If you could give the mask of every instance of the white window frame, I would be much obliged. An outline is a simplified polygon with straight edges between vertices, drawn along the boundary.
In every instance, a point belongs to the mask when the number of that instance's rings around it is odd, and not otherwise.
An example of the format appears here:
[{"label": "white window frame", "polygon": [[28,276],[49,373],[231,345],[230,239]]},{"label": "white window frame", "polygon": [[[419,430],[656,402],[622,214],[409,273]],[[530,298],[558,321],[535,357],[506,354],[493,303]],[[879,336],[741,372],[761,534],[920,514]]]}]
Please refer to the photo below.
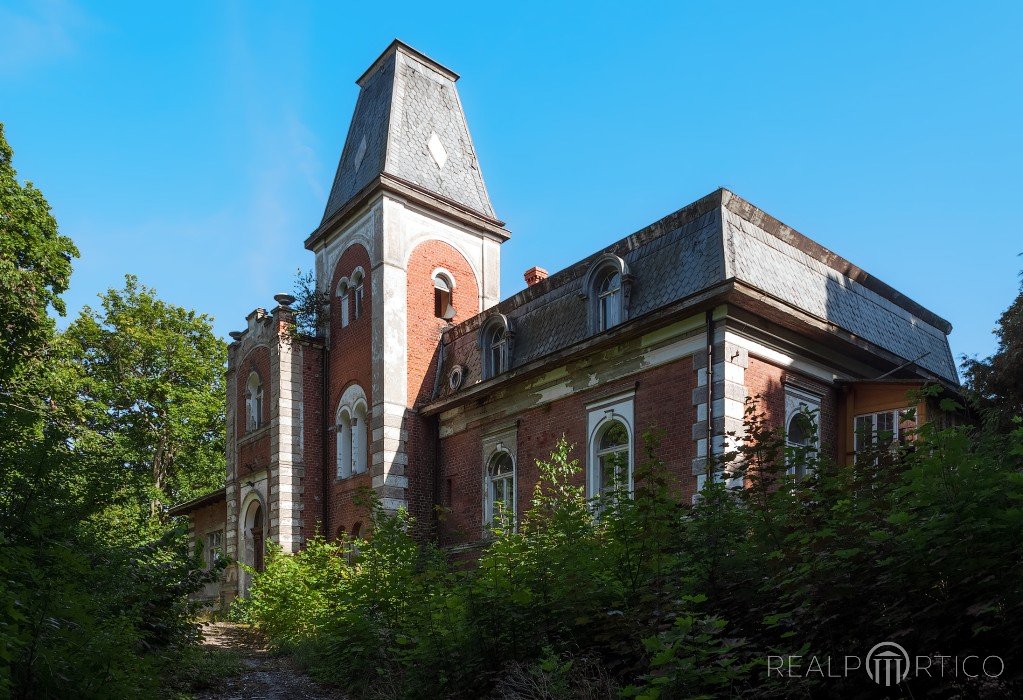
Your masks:
[{"label": "white window frame", "polygon": [[248,377],[246,385],[246,432],[251,432],[260,428],[263,421],[263,415],[264,394],[261,378],[257,372],[251,371]]},{"label": "white window frame", "polygon": [[340,324],[341,328],[346,328],[349,324],[350,320],[349,299],[350,286],[347,277],[338,282],[337,295],[339,299],[340,315]]},{"label": "white window frame", "polygon": [[212,569],[216,560],[223,556],[224,548],[224,529],[208,532],[205,534],[203,542],[203,554],[206,570]]},{"label": "white window frame", "polygon": [[[599,334],[628,321],[629,301],[632,280],[627,263],[620,257],[612,253],[604,253],[592,262],[583,280],[582,298],[588,299],[588,325],[590,334]],[[606,290],[601,288],[605,280],[616,274],[619,282],[616,287]],[[607,311],[605,300],[610,300],[611,312]]]},{"label": "white window frame", "polygon": [[351,279],[354,313],[354,320],[361,318],[364,312],[364,289],[365,273],[361,267],[357,267],[352,274]]},{"label": "white window frame", "polygon": [[336,479],[342,480],[368,471],[370,443],[370,413],[364,392],[359,385],[353,384],[347,388],[338,404],[335,416],[336,448],[335,452],[336,472]]},{"label": "white window frame", "polygon": [[[596,296],[597,310],[597,332],[602,332],[620,324],[622,312],[622,281],[620,272],[608,267],[597,279],[597,289],[593,292]],[[608,280],[618,280],[611,287],[605,290],[604,287]]]},{"label": "white window frame", "polygon": [[636,440],[636,434],[634,424],[634,390],[625,393],[605,398],[587,405],[588,443],[586,477],[586,493],[588,498],[595,498],[601,494],[599,447],[600,439],[612,421],[622,422],[628,435],[627,489],[630,494],[634,491],[634,471]]},{"label": "white window frame", "polygon": [[457,313],[453,305],[453,295],[456,287],[453,275],[443,268],[437,268],[432,274],[432,279],[434,286],[435,301],[434,306],[435,317],[448,321],[452,320],[444,317],[447,313],[447,309],[442,309],[440,314],[437,314],[438,299],[437,294],[439,293],[447,295],[447,306],[452,310],[451,319]]},{"label": "white window frame", "polygon": [[861,444],[861,436],[857,425],[862,418],[869,418],[871,422],[871,445],[876,444],[879,432],[878,427],[879,415],[891,416],[892,424],[891,446],[896,447],[901,444],[904,437],[901,422],[911,422],[911,419],[903,419],[904,414],[913,411],[913,407],[904,407],[859,414],[853,417],[853,434],[854,454],[858,455],[865,446]]},{"label": "white window frame", "polygon": [[[507,318],[501,314],[495,314],[482,324],[478,341],[481,354],[481,362],[482,378],[486,380],[497,376],[507,371],[510,367],[513,334]],[[501,339],[495,342],[497,333],[501,333]],[[497,352],[497,361],[495,366],[495,348]]]},{"label": "white window frame", "polygon": [[[785,385],[785,419],[784,426],[786,447],[808,447],[816,452],[820,449],[820,421],[822,396],[791,385]],[[790,441],[788,436],[790,423],[796,415],[800,414],[804,409],[808,410],[813,416],[817,428],[815,432],[813,444],[808,445],[798,445]],[[807,474],[796,474],[796,468],[793,464],[786,471],[787,475],[803,478]]]},{"label": "white window frame", "polygon": [[487,533],[487,529],[493,524],[493,511],[491,469],[498,455],[504,453],[508,454],[512,464],[512,496],[513,500],[512,527],[517,529],[518,521],[518,508],[519,504],[518,493],[517,424],[518,422],[490,427],[484,432],[481,438],[481,512],[484,537]]},{"label": "white window frame", "polygon": [[510,487],[511,505],[507,512],[511,520],[510,524],[514,528],[517,523],[517,509],[518,505],[517,492],[517,466],[513,455],[510,450],[502,447],[491,452],[485,465],[484,522],[487,526],[494,526],[495,504],[493,489],[495,481],[494,474],[494,468],[501,457],[507,456],[511,464],[511,474],[503,475],[499,478],[507,482]]}]

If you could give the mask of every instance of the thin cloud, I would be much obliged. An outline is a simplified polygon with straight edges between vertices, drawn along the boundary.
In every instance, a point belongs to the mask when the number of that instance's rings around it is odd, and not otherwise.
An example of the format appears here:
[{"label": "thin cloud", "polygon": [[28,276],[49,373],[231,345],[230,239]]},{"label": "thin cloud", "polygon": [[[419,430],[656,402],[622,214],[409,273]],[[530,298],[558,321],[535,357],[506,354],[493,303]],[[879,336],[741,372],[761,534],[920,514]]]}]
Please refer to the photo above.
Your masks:
[{"label": "thin cloud", "polygon": [[77,55],[81,37],[94,23],[80,8],[64,0],[45,0],[26,4],[22,8],[0,7],[0,74],[14,75]]}]

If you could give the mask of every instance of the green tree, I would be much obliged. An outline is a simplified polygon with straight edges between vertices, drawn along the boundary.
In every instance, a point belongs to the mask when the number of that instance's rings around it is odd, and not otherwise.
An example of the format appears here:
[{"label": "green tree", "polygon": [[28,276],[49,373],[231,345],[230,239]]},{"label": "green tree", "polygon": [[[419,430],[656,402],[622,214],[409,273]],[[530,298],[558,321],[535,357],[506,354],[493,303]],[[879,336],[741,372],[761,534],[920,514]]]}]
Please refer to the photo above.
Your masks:
[{"label": "green tree", "polygon": [[963,367],[968,387],[972,390],[981,409],[989,418],[992,425],[1001,429],[1009,428],[1014,417],[1023,416],[1023,283],[1020,293],[1001,316],[995,332],[998,338],[998,347],[994,354],[983,360],[964,359]]},{"label": "green tree", "polygon": [[125,486],[136,496],[140,510],[158,516],[161,505],[209,491],[222,483],[224,472],[224,428],[226,344],[213,333],[210,317],[160,300],[152,289],[139,284],[137,278],[128,274],[123,290],[111,289],[101,297],[102,312],[86,306],[65,333],[81,373],[79,390],[88,407],[87,420],[91,428],[109,441],[112,458],[125,474]]},{"label": "green tree", "polygon": [[0,124],[0,389],[9,400],[16,392],[11,383],[18,372],[26,369],[52,338],[54,322],[47,312],[51,309],[62,315],[66,309],[60,296],[68,286],[72,269],[71,260],[79,255],[72,241],[58,232],[57,224],[42,193],[29,182],[19,184],[13,164],[13,150],[4,138],[4,125]]}]

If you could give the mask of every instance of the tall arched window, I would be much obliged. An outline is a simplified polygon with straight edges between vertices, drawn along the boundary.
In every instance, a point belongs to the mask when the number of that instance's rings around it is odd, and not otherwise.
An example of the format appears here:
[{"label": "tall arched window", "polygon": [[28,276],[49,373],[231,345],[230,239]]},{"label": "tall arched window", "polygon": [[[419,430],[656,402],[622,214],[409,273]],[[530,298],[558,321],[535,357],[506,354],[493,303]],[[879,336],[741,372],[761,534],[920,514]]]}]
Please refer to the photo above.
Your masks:
[{"label": "tall arched window", "polygon": [[818,438],[815,422],[820,411],[820,397],[792,386],[786,386],[785,391],[786,413],[786,446],[790,448],[788,473],[798,478],[804,477],[807,472],[807,463],[813,460],[813,452],[818,446]]},{"label": "tall arched window", "polygon": [[348,279],[343,279],[338,283],[337,290],[337,295],[339,300],[340,318],[341,329],[347,327],[350,319],[350,291]]},{"label": "tall arched window", "polygon": [[368,468],[369,426],[368,411],[364,401],[358,401],[355,406],[352,423],[352,472],[356,474],[366,472]]},{"label": "tall arched window", "polygon": [[362,316],[363,312],[364,282],[364,274],[361,268],[357,268],[352,275],[353,296],[354,308],[354,318],[358,319]]},{"label": "tall arched window", "polygon": [[628,300],[632,280],[625,261],[611,253],[605,253],[597,258],[591,265],[584,279],[584,296],[588,301],[588,315],[590,332],[595,334],[605,331],[627,320],[628,316]]},{"label": "tall arched window", "polygon": [[595,496],[617,488],[631,490],[631,460],[630,437],[628,429],[624,423],[615,419],[609,419],[604,424],[595,435],[594,453],[595,471]]},{"label": "tall arched window", "polygon": [[511,334],[506,317],[500,314],[495,314],[481,326],[479,343],[481,350],[483,379],[489,379],[508,370],[511,356]]},{"label": "tall arched window", "polygon": [[352,476],[353,458],[353,417],[348,407],[343,407],[338,410],[336,425],[337,435],[336,444],[337,478],[342,479]]},{"label": "tall arched window", "polygon": [[454,285],[452,280],[448,275],[438,272],[433,275],[434,291],[434,306],[435,316],[444,320],[450,321],[455,317],[456,313],[452,301]]},{"label": "tall arched window", "polygon": [[263,390],[261,381],[259,376],[255,371],[249,375],[246,387],[246,421],[247,431],[252,431],[257,429],[262,425],[263,417]]},{"label": "tall arched window", "polygon": [[361,387],[353,383],[344,392],[339,402],[336,415],[336,450],[337,478],[342,479],[368,471],[369,458],[369,415],[367,399]]},{"label": "tall arched window", "polygon": [[488,466],[486,478],[486,508],[485,517],[488,524],[508,527],[514,524],[516,511],[514,463],[509,453],[505,451],[498,451],[492,457]]}]

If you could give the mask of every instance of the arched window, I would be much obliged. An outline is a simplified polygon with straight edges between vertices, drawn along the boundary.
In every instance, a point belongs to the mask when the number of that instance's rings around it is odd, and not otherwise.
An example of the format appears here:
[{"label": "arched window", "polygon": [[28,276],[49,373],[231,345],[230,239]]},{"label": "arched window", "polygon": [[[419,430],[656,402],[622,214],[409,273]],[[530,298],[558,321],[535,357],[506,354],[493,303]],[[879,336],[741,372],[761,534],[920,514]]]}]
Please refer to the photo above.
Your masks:
[{"label": "arched window", "polygon": [[368,469],[369,457],[369,414],[367,400],[361,387],[353,383],[346,389],[339,402],[336,415],[336,471],[338,479],[348,478],[354,474],[365,473]]},{"label": "arched window", "polygon": [[629,430],[623,422],[613,418],[606,421],[596,433],[593,450],[595,470],[593,495],[597,495],[616,489],[631,490],[631,455]]},{"label": "arched window", "polygon": [[349,408],[343,407],[338,410],[336,425],[337,435],[336,445],[337,455],[337,479],[343,479],[352,475],[353,459],[353,418]]},{"label": "arched window", "polygon": [[504,527],[508,527],[514,524],[516,511],[514,463],[509,453],[505,451],[498,451],[491,457],[486,476],[486,507],[485,518],[487,523]]},{"label": "arched window", "polygon": [[820,410],[820,397],[792,386],[786,386],[785,394],[786,408],[786,445],[790,449],[788,474],[801,478],[805,476],[807,471],[807,463],[813,459],[812,451],[818,447],[818,439],[815,422]]},{"label": "arched window", "polygon": [[434,291],[434,309],[436,317],[448,321],[452,320],[455,316],[456,312],[452,304],[452,297],[454,286],[452,279],[448,275],[438,272],[433,275]]},{"label": "arched window", "polygon": [[602,276],[596,289],[598,310],[597,317],[598,332],[603,331],[616,325],[621,322],[621,275],[615,269],[609,269]]},{"label": "arched window", "polygon": [[482,370],[484,379],[489,379],[508,370],[511,356],[511,335],[506,317],[500,314],[495,314],[482,325],[480,333],[480,345],[482,357]]},{"label": "arched window", "polygon": [[628,299],[631,286],[631,279],[626,262],[614,254],[606,253],[595,260],[591,265],[584,279],[584,295],[589,303],[588,315],[590,332],[595,334],[605,331],[627,320],[628,314]]},{"label": "arched window", "polygon": [[352,422],[352,472],[356,474],[367,472],[368,467],[369,429],[368,411],[364,401],[359,401],[355,406]]},{"label": "arched window", "polygon": [[259,376],[255,371],[249,375],[246,387],[246,421],[247,431],[252,431],[257,429],[262,425],[263,419],[263,390],[261,381]]},{"label": "arched window", "polygon": [[357,268],[352,275],[353,296],[354,308],[354,318],[358,319],[362,316],[363,312],[364,282],[364,274],[361,268]]},{"label": "arched window", "polygon": [[339,299],[340,319],[341,328],[348,327],[350,316],[350,293],[349,280],[343,279],[338,283],[337,290],[337,295]]}]

